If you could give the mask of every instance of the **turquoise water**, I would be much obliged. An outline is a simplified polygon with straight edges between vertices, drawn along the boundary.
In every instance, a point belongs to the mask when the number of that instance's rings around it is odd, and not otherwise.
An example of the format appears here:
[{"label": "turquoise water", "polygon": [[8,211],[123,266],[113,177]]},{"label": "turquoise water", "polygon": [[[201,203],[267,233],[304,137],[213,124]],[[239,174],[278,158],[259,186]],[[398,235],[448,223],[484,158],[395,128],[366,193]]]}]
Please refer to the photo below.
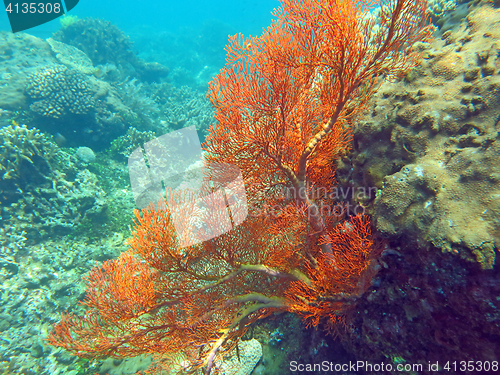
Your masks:
[{"label": "turquoise water", "polygon": [[[180,29],[187,27],[197,29],[206,21],[219,20],[245,34],[257,34],[270,23],[271,17],[270,13],[280,3],[276,0],[232,1],[163,1],[159,0],[145,1],[121,1],[117,2],[92,0],[81,0],[75,8],[68,13],[73,16],[102,18],[112,22],[127,33],[138,27],[147,25],[159,32],[166,31],[179,32]],[[30,30],[30,33],[46,37],[59,28],[59,21],[57,19]],[[0,30],[10,30],[6,13],[0,12]]]}]

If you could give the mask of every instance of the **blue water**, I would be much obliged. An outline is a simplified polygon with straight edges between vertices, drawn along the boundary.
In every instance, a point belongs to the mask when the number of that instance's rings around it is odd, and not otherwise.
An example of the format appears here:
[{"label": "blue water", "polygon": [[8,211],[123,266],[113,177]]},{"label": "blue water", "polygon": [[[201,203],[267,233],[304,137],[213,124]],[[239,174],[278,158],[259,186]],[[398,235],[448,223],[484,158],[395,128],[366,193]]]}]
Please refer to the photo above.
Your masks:
[{"label": "blue water", "polygon": [[[138,0],[115,1],[87,0],[80,0],[79,4],[68,13],[81,18],[88,17],[101,18],[112,22],[125,32],[132,32],[136,27],[147,25],[152,27],[159,31],[177,32],[184,27],[197,28],[206,21],[219,20],[245,34],[250,34],[254,35],[261,32],[262,28],[270,24],[271,17],[271,11],[280,4],[277,0],[233,1],[228,0],[206,1],[193,0],[175,1],[152,0],[148,1]],[[28,32],[34,35],[47,38],[60,27],[59,19],[50,22],[29,30]],[[0,31],[10,31],[7,15],[3,10],[0,14]]]}]

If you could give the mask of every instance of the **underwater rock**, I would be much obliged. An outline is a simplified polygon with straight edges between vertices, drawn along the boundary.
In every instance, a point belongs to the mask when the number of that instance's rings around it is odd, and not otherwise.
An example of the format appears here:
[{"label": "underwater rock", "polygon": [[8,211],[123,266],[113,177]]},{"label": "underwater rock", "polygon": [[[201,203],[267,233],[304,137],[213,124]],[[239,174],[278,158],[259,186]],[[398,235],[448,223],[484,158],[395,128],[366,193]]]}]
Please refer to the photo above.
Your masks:
[{"label": "underwater rock", "polygon": [[353,184],[357,186],[372,186],[379,189],[376,199],[373,195],[363,203],[368,205],[378,229],[390,239],[403,238],[425,247],[434,246],[440,249],[480,263],[483,268],[492,268],[495,262],[495,254],[500,243],[500,191],[498,181],[500,174],[500,149],[498,112],[500,105],[500,9],[486,1],[472,10],[457,31],[448,31],[430,43],[417,45],[424,57],[422,63],[399,82],[383,84],[366,112],[354,128],[354,149],[351,157],[338,165],[338,177],[341,184]]},{"label": "underwater rock", "polygon": [[216,365],[220,365],[221,370],[221,374],[230,375],[250,375],[255,367],[262,357],[263,352],[261,344],[254,338],[246,341],[240,340],[237,345],[239,349],[234,349],[229,358],[225,358],[224,361],[215,361]]},{"label": "underwater rock", "polygon": [[0,32],[0,88],[0,108],[12,110],[16,110],[25,105],[26,101],[25,93],[26,81],[26,76],[31,73],[35,67],[58,63],[53,56],[49,45],[42,39],[23,33]]},{"label": "underwater rock", "polygon": [[94,152],[93,151],[93,150],[88,147],[79,147],[76,152],[75,155],[80,161],[86,164],[90,163],[94,161],[96,157]]},{"label": "underwater rock", "polygon": [[81,72],[85,74],[93,74],[95,70],[89,57],[82,51],[75,47],[57,41],[51,38],[47,38],[47,42],[50,46],[56,55],[56,57],[60,63],[70,67]]},{"label": "underwater rock", "polygon": [[[461,357],[463,361],[497,361],[500,350],[500,302],[498,298],[500,291],[500,281],[498,269],[485,271],[480,269],[479,264],[466,262],[450,253],[443,253],[435,251],[423,251],[412,244],[408,243],[397,248],[401,253],[393,252],[383,256],[384,270],[379,273],[376,284],[358,303],[352,315],[352,329],[340,332],[341,339],[346,348],[364,361],[375,363],[390,363],[425,364],[446,361],[450,358]],[[393,371],[385,373],[400,374],[393,364]],[[478,374],[483,372],[470,370],[469,374]],[[418,371],[417,374],[426,374],[430,372]]]}]

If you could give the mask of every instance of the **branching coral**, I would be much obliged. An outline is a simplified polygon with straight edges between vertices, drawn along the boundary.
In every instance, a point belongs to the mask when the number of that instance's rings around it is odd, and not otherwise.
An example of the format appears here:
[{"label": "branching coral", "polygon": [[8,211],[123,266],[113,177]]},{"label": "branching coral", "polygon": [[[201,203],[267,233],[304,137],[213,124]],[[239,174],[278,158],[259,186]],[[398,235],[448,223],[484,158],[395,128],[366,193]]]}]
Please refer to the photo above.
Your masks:
[{"label": "branching coral", "polygon": [[0,241],[9,240],[4,235],[11,232],[18,233],[24,232],[32,240],[38,240],[49,232],[60,230],[64,231],[72,227],[87,214],[97,214],[105,208],[104,193],[96,184],[97,180],[95,176],[86,170],[77,171],[75,166],[69,155],[59,149],[57,145],[51,141],[37,129],[29,129],[24,125],[15,124],[0,129],[0,185],[2,204],[0,215],[4,234],[0,233]]},{"label": "branching coral", "polygon": [[18,180],[25,176],[26,168],[32,171],[37,171],[42,176],[47,176],[47,172],[49,168],[47,161],[54,157],[57,152],[55,144],[45,139],[42,133],[37,129],[29,129],[24,125],[20,125],[15,124],[0,129],[0,140],[2,141],[0,145],[0,172],[4,181],[14,179]]},{"label": "branching coral", "polygon": [[80,115],[89,113],[94,108],[94,100],[90,82],[81,72],[68,68],[64,65],[53,65],[39,69],[28,78],[28,84],[26,88],[26,92],[34,102],[30,105],[30,109],[39,115],[56,118],[59,118],[69,114]]}]

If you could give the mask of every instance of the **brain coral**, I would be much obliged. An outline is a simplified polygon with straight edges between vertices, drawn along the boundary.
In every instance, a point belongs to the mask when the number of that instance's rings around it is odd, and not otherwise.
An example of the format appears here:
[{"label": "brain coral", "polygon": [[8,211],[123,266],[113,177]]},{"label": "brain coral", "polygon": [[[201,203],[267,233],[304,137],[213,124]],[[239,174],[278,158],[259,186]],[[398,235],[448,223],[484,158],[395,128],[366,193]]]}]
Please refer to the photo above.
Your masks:
[{"label": "brain coral", "polygon": [[70,114],[81,115],[89,113],[92,109],[94,105],[93,95],[90,82],[83,74],[76,70],[68,68],[64,65],[51,65],[39,69],[29,76],[26,92],[33,101],[29,108],[39,115],[57,118]]}]

